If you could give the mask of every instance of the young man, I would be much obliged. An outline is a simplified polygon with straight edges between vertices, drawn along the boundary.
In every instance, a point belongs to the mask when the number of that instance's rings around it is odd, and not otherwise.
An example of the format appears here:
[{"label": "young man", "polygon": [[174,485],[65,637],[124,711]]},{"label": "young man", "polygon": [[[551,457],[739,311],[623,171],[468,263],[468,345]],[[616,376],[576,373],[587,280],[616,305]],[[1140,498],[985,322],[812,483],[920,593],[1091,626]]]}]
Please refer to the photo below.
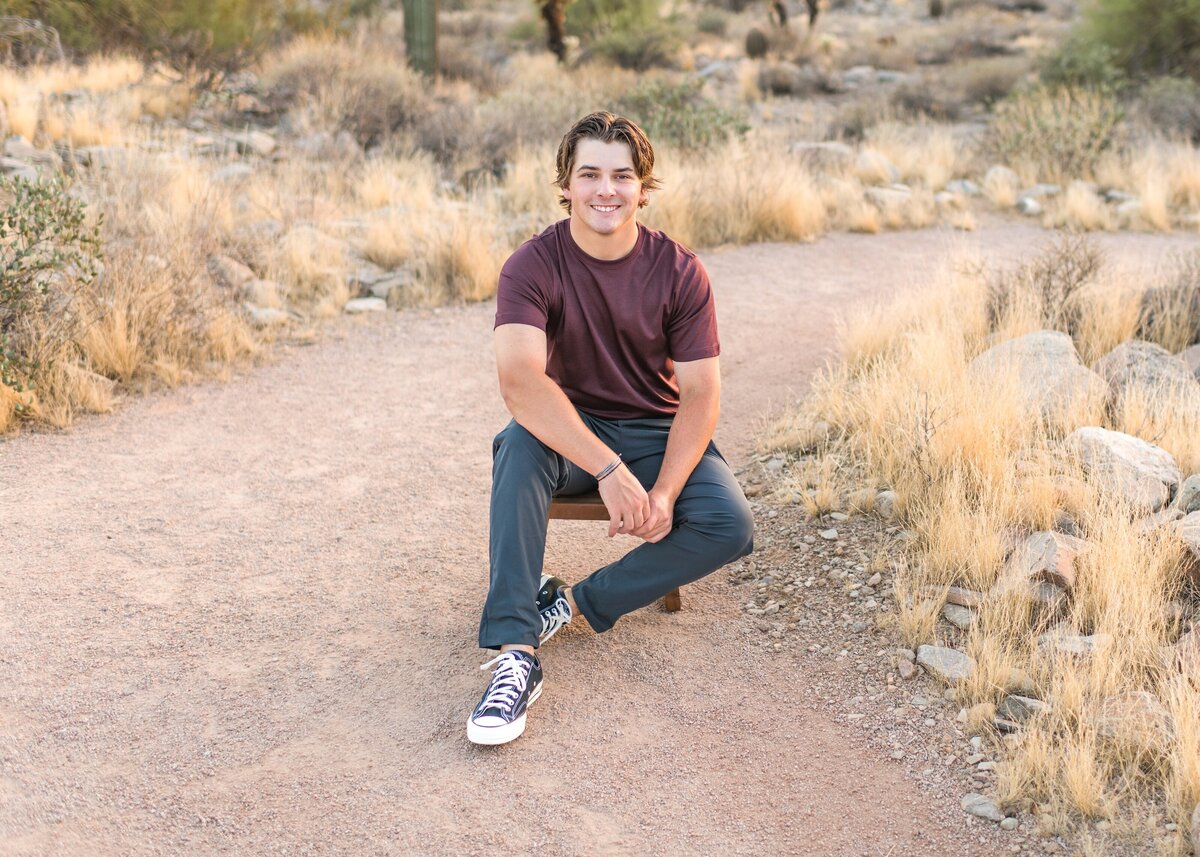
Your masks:
[{"label": "young man", "polygon": [[[637,222],[636,214],[656,186],[653,148],[642,130],[630,120],[601,111],[582,118],[563,138],[557,154],[557,185],[569,216],[523,244],[504,265],[499,281],[494,339],[501,392],[513,419],[494,440],[490,532],[490,587],[480,623],[479,646],[499,650],[489,686],[468,721],[468,739],[479,744],[505,744],[524,732],[527,708],[542,692],[542,669],[534,650],[577,615],[598,632],[608,631],[619,617],[752,551],[752,518],[748,504],[729,468],[711,440],[720,408],[719,346],[713,297],[705,269],[691,251]],[[625,534],[643,541],[624,557],[571,586],[541,573],[551,497],[597,490],[611,516],[607,535]]]}]

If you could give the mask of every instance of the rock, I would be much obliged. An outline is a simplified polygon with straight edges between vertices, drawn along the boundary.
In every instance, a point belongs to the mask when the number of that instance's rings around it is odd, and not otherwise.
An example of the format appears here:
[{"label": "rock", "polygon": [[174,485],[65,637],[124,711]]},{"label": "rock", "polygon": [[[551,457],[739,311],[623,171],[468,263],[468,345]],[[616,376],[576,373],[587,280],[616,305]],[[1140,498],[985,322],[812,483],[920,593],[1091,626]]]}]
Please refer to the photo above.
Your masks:
[{"label": "rock", "polygon": [[1033,533],[1015,550],[998,577],[997,586],[1002,589],[1031,580],[1045,581],[1068,591],[1074,587],[1076,558],[1087,552],[1091,546],[1084,540],[1053,531]]},{"label": "rock", "polygon": [[259,328],[275,326],[284,322],[288,321],[289,317],[288,313],[278,308],[266,307],[258,307],[248,304],[247,309],[251,317],[252,322]]},{"label": "rock", "polygon": [[882,580],[882,575],[877,572],[869,578],[867,582],[867,586],[871,587],[875,587],[879,585]]},{"label": "rock", "polygon": [[820,91],[826,87],[827,81],[818,68],[811,64],[800,66],[790,62],[764,64],[760,69],[758,76],[758,85],[760,90],[775,95],[809,95]]},{"label": "rock", "polygon": [[1167,395],[1200,401],[1200,386],[1185,360],[1154,343],[1132,340],[1121,344],[1095,362],[1094,371],[1111,385],[1114,400],[1133,391],[1146,396]]},{"label": "rock", "polygon": [[36,167],[45,167],[57,170],[62,168],[62,159],[54,150],[40,149],[31,144],[21,136],[16,136],[4,141],[4,155],[10,158],[30,164]]},{"label": "rock", "polygon": [[929,673],[947,684],[956,684],[970,677],[974,671],[975,661],[967,655],[952,648],[928,645],[921,645],[917,651],[917,663]]},{"label": "rock", "polygon": [[791,144],[789,151],[798,156],[804,164],[820,172],[846,172],[854,162],[854,150],[846,144],[835,142],[814,142],[802,141]]},{"label": "rock", "polygon": [[244,299],[251,304],[261,307],[273,307],[278,308],[282,306],[281,290],[278,284],[274,281],[258,278],[256,277],[244,283],[240,287]]},{"label": "rock", "polygon": [[215,255],[208,258],[207,266],[210,273],[219,284],[229,288],[239,288],[258,277],[253,270],[239,261],[227,255]]},{"label": "rock", "polygon": [[839,536],[838,531],[833,528],[832,528],[821,531],[820,534],[821,538],[830,541],[838,540]]},{"label": "rock", "polygon": [[877,185],[898,183],[901,179],[900,170],[879,152],[867,149],[860,152],[856,160],[854,170],[856,174],[862,181]]},{"label": "rock", "polygon": [[946,603],[942,609],[942,615],[953,625],[963,630],[968,630],[972,625],[974,621],[975,615],[973,611],[967,608],[954,604]]},{"label": "rock", "polygon": [[829,515],[830,519],[836,522],[843,522],[849,519],[849,515],[841,512],[831,512]]},{"label": "rock", "polygon": [[231,163],[216,170],[211,174],[211,179],[215,182],[223,184],[232,184],[248,178],[254,174],[254,169],[249,164],[241,163]]},{"label": "rock", "polygon": [[111,146],[95,145],[81,147],[74,149],[72,154],[79,165],[91,168],[110,166],[120,162],[127,157],[128,151],[122,146]]},{"label": "rock", "polygon": [[1022,198],[1036,199],[1049,198],[1061,194],[1062,190],[1061,186],[1054,184],[1037,184],[1020,192]]},{"label": "rock", "polygon": [[39,177],[35,168],[29,164],[21,160],[9,157],[4,157],[0,159],[0,173],[6,177],[17,178],[32,182],[36,182]]},{"label": "rock", "polygon": [[997,804],[992,800],[983,795],[976,793],[969,793],[961,799],[960,805],[962,809],[969,814],[995,822],[1002,822],[1006,816],[1001,812]]},{"label": "rock", "polygon": [[976,591],[960,587],[949,587],[945,594],[945,599],[947,603],[967,607],[978,607],[982,605],[985,599],[985,594]]},{"label": "rock", "polygon": [[1109,391],[1103,379],[1082,364],[1070,336],[1059,331],[1043,330],[1002,342],[981,353],[971,361],[969,369],[973,376],[986,378],[1014,371],[1022,400],[1026,406],[1036,410],[1047,423],[1060,421],[1081,410],[1103,402]]},{"label": "rock", "polygon": [[1200,381],[1200,344],[1190,346],[1181,352],[1177,356],[1183,359],[1195,378]]},{"label": "rock", "polygon": [[403,295],[415,281],[415,276],[408,270],[393,273],[371,285],[369,291],[372,296],[385,299],[391,307],[399,304]]},{"label": "rock", "polygon": [[276,141],[270,134],[259,130],[249,130],[228,135],[228,139],[236,148],[240,154],[252,154],[262,157],[270,156],[276,148]]},{"label": "rock", "polygon": [[376,297],[364,297],[350,300],[344,305],[344,311],[348,314],[360,314],[364,313],[385,311],[388,305],[384,299]]},{"label": "rock", "polygon": [[998,824],[1002,829],[1008,831],[1016,830],[1019,825],[1018,819],[1011,817],[1006,817]]},{"label": "rock", "polygon": [[1147,535],[1183,517],[1183,512],[1178,508],[1172,505],[1139,520],[1135,525],[1138,533]]},{"label": "rock", "polygon": [[945,190],[951,193],[969,196],[978,196],[982,193],[982,189],[975,182],[965,179],[957,179],[947,183]]},{"label": "rock", "polygon": [[852,87],[858,87],[870,83],[874,83],[877,78],[876,69],[869,65],[857,65],[843,71],[843,79],[846,84]]},{"label": "rock", "polygon": [[867,187],[863,196],[882,210],[894,205],[903,205],[912,200],[911,190],[897,187]]},{"label": "rock", "polygon": [[1016,201],[1016,209],[1020,214],[1032,217],[1040,216],[1043,212],[1043,207],[1037,200],[1031,197],[1023,196]]},{"label": "rock", "polygon": [[1185,479],[1180,487],[1174,507],[1185,515],[1200,510],[1200,474],[1192,474]]},{"label": "rock", "polygon": [[1099,737],[1123,747],[1137,751],[1147,750],[1161,754],[1169,752],[1173,742],[1173,725],[1169,711],[1154,695],[1146,691],[1138,691],[1107,698],[1090,717]]},{"label": "rock", "polygon": [[1137,201],[1138,197],[1134,194],[1129,193],[1115,188],[1110,188],[1103,191],[1102,195],[1106,202],[1113,203],[1121,203],[1133,201]]},{"label": "rock", "polygon": [[1078,457],[1092,479],[1128,504],[1137,512],[1150,513],[1157,511],[1167,503],[1181,479],[1181,473],[1173,458],[1168,452],[1137,437],[1097,427],[1090,426],[1078,429],[1066,439],[1066,447]]},{"label": "rock", "polygon": [[1172,648],[1176,665],[1182,674],[1188,677],[1194,683],[1200,687],[1200,625],[1196,625],[1187,633],[1182,635]]},{"label": "rock", "polygon": [[1031,676],[1025,671],[1017,667],[1008,667],[1004,674],[1000,678],[1001,686],[1007,693],[1022,696],[1031,696],[1037,692],[1035,684]]},{"label": "rock", "polygon": [[892,519],[895,515],[896,492],[891,490],[883,490],[876,495],[875,502],[875,506],[881,517],[888,520]]},{"label": "rock", "polygon": [[1017,174],[1009,168],[1002,165],[993,165],[986,172],[984,178],[984,187],[994,191],[1004,191],[1014,196],[1020,187],[1020,180]]},{"label": "rock", "polygon": [[902,679],[908,680],[913,678],[917,672],[917,667],[911,662],[901,659],[898,664],[898,672]]},{"label": "rock", "polygon": [[1060,653],[1065,654],[1083,656],[1090,655],[1098,646],[1105,646],[1111,643],[1112,639],[1110,634],[1100,633],[1086,636],[1075,634],[1068,628],[1057,628],[1041,635],[1038,640],[1039,648],[1051,648]]},{"label": "rock", "polygon": [[1194,585],[1200,586],[1200,511],[1190,513],[1174,523],[1177,534],[1184,544],[1183,571],[1184,576],[1190,579]]},{"label": "rock", "polygon": [[1191,834],[1193,853],[1200,856],[1200,803],[1194,809],[1191,820]]},{"label": "rock", "polygon": [[997,708],[997,715],[1004,719],[1021,723],[1035,716],[1049,711],[1049,706],[1042,701],[1034,698],[1018,695],[1008,695]]}]

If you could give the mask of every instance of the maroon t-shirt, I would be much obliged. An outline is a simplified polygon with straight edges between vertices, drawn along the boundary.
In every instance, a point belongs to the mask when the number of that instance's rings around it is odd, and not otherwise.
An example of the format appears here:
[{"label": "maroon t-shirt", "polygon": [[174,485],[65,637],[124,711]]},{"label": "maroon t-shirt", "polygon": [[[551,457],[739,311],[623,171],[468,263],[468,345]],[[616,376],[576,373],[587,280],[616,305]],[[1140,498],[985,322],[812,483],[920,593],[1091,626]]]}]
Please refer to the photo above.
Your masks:
[{"label": "maroon t-shirt", "polygon": [[695,254],[658,231],[638,224],[638,238],[632,251],[620,260],[604,261],[588,256],[571,237],[568,217],[523,244],[506,262],[499,277],[495,326],[520,322],[546,331],[548,350],[547,375],[557,383],[576,407],[601,418],[624,419],[673,415],[679,408],[679,392],[673,364],[717,356],[720,352],[714,301],[708,275]]}]

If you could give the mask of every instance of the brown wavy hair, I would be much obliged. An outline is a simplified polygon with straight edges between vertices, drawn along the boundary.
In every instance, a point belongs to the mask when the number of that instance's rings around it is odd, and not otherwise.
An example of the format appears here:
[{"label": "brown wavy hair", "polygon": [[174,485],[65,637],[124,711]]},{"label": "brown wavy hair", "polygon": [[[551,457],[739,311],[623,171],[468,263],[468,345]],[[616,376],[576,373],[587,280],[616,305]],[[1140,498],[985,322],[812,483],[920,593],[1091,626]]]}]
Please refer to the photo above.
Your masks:
[{"label": "brown wavy hair", "polygon": [[[653,146],[644,131],[633,120],[605,111],[599,111],[590,114],[577,121],[563,138],[559,146],[556,159],[557,175],[554,184],[561,189],[567,188],[579,140],[594,139],[604,143],[621,142],[628,145],[632,158],[634,169],[642,184],[643,190],[650,191],[661,187],[660,181],[653,175],[654,157]],[[570,214],[571,206],[570,200],[560,196],[559,202]],[[639,201],[639,208],[648,203],[644,199]]]}]

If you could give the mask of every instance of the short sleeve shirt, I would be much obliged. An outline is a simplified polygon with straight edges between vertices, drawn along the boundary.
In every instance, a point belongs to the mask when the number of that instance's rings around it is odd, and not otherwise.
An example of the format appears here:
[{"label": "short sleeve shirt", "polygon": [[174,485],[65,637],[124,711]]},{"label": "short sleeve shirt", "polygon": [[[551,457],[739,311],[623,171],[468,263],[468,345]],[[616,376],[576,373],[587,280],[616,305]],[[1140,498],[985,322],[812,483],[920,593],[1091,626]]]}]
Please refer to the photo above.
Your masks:
[{"label": "short sleeve shirt", "polygon": [[632,251],[620,260],[598,260],[584,253],[571,236],[568,217],[523,244],[505,263],[499,279],[495,327],[512,323],[532,325],[547,332],[547,372],[577,408],[606,419],[670,416],[677,412],[680,398],[673,364],[717,356],[720,351],[713,294],[706,271],[696,255],[661,232],[638,224],[638,238]]}]

